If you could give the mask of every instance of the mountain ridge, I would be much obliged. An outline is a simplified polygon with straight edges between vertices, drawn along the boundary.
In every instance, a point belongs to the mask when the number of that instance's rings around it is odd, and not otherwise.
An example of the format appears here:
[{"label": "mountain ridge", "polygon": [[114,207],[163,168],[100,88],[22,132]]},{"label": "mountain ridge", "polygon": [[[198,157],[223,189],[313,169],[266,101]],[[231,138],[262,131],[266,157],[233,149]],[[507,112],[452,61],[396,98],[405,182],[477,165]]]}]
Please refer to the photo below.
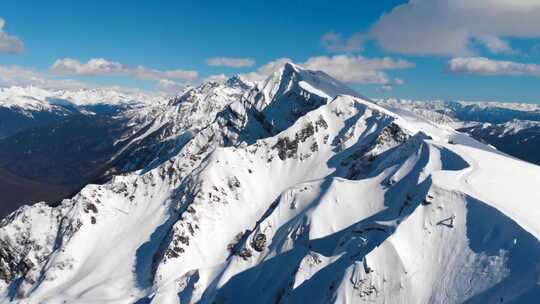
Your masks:
[{"label": "mountain ridge", "polygon": [[377,103],[394,109],[405,109],[425,118],[450,127],[470,135],[482,142],[495,147],[501,151],[518,158],[535,164],[540,165],[539,152],[540,130],[538,126],[540,122],[540,108],[533,104],[523,104],[488,102],[476,102],[420,101],[389,99],[385,100],[376,100]]},{"label": "mountain ridge", "polygon": [[[533,299],[539,288],[536,282],[540,270],[527,266],[540,262],[540,227],[535,220],[540,217],[535,205],[540,199],[531,182],[540,177],[539,167],[512,158],[465,135],[422,118],[404,109],[394,113],[342,88],[342,84],[322,74],[288,63],[262,85],[217,84],[193,89],[169,104],[170,108],[152,117],[150,126],[133,145],[151,156],[123,175],[114,175],[107,184],[86,186],[82,191],[56,208],[41,204],[19,209],[0,223],[0,279],[3,301],[33,302],[192,303],[255,301],[263,303],[278,302],[410,303],[415,302],[451,303]],[[137,161],[129,150],[125,160]],[[511,185],[513,193],[503,192]]]}]

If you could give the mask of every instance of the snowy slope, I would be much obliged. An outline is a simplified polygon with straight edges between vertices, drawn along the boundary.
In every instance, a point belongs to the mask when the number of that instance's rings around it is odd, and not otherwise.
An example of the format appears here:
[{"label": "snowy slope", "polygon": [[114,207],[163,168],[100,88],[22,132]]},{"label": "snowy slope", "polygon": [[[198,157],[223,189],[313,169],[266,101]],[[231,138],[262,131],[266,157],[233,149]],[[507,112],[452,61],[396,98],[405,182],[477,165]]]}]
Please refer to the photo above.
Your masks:
[{"label": "snowy slope", "polygon": [[519,120],[515,119],[502,123],[495,124],[489,123],[478,123],[470,122],[459,128],[459,131],[467,133],[477,139],[490,144],[498,148],[498,149],[515,157],[540,165],[540,121]]},{"label": "snowy slope", "polygon": [[139,171],[115,177],[107,184],[86,186],[78,195],[54,209],[41,204],[21,209],[0,223],[0,280],[3,302],[40,303],[307,303],[452,303],[533,302],[539,294],[540,262],[540,194],[534,186],[540,182],[540,167],[508,157],[450,128],[442,127],[405,110],[390,111],[357,95],[326,75],[288,64],[264,83],[243,86],[235,80],[222,85],[208,83],[171,102],[140,138],[156,138],[156,145],[172,138],[178,147]]},{"label": "snowy slope", "polygon": [[83,115],[110,114],[122,115],[125,111],[137,109],[137,115],[143,115],[152,108],[166,102],[167,98],[163,96],[141,93],[135,93],[129,94],[107,89],[54,90],[47,90],[35,87],[20,87],[14,86],[7,88],[0,88],[0,139],[31,128],[58,123],[75,115]]},{"label": "snowy slope", "polygon": [[411,111],[420,116],[443,125],[450,126],[461,132],[467,133],[476,139],[490,145],[512,156],[540,165],[540,107],[535,104],[507,103],[495,102],[471,102],[419,101],[395,99],[377,100],[378,104],[394,109],[405,109]]},{"label": "snowy slope", "polygon": [[401,108],[409,110],[421,116],[438,123],[459,127],[468,122],[480,122],[496,124],[508,122],[514,120],[519,120],[540,121],[540,106],[536,104],[513,103],[497,102],[468,102],[462,101],[420,100],[394,99],[379,99],[374,102],[392,108]]},{"label": "snowy slope", "polygon": [[[153,108],[141,115],[139,111],[133,111],[135,124],[144,126],[134,138],[124,139],[129,142],[126,146],[112,161],[113,166],[112,173],[130,171],[158,165],[176,154],[199,132],[215,132],[209,125],[217,126],[219,136],[213,136],[212,141],[222,146],[237,145],[242,142],[251,143],[260,138],[275,134],[288,127],[299,117],[325,103],[339,94],[357,94],[344,85],[322,72],[304,70],[291,63],[285,65],[266,80],[260,83],[250,83],[235,75],[225,83],[211,82],[204,83],[197,87],[191,88],[169,101],[167,105]],[[141,122],[139,117],[145,118]],[[203,142],[203,146],[209,143]]]},{"label": "snowy slope", "polygon": [[476,130],[484,132],[490,135],[495,136],[502,138],[507,136],[516,135],[524,131],[532,129],[536,129],[540,128],[540,121],[535,121],[521,120],[516,119],[499,124],[483,123],[476,123],[470,122],[462,128],[473,128]]},{"label": "snowy slope", "polygon": [[46,90],[35,87],[12,87],[0,89],[0,180],[5,181],[0,184],[0,218],[4,217],[23,204],[30,204],[45,200],[53,204],[77,192],[85,185],[99,178],[108,168],[107,162],[135,134],[147,124],[152,114],[165,103],[163,97],[140,94],[127,94],[105,89],[81,90]]}]

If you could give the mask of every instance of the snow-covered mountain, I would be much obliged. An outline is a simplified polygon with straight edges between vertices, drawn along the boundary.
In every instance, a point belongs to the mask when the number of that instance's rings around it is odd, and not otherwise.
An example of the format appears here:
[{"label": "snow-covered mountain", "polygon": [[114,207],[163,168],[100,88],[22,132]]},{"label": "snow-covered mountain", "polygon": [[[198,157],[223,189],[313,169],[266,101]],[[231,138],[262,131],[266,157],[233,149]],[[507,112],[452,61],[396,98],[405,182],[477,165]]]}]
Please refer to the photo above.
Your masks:
[{"label": "snow-covered mountain", "polygon": [[12,86],[14,87],[0,88],[0,107],[18,108],[25,111],[41,110],[50,110],[57,106],[68,104],[74,106],[86,106],[102,104],[118,105],[119,104],[141,104],[160,103],[164,102],[166,97],[160,95],[141,92],[126,93],[109,89],[89,89],[67,90],[58,90],[44,89],[32,86],[24,87]]},{"label": "snow-covered mountain", "polygon": [[540,165],[540,121],[534,121],[514,119],[503,123],[494,124],[492,123],[481,123],[469,122],[457,130],[467,133],[479,140],[494,146],[504,152],[521,159]]},{"label": "snow-covered mountain", "polygon": [[47,90],[35,87],[10,87],[8,88],[0,88],[0,138],[4,138],[26,129],[60,122],[72,115],[93,115],[103,113],[119,113],[128,109],[139,108],[150,105],[157,105],[166,101],[166,97],[144,93],[133,93],[129,94],[120,92],[114,90],[100,89],[60,90]]},{"label": "snow-covered mountain", "polygon": [[396,99],[376,100],[377,104],[391,108],[406,109],[415,113],[420,116],[443,125],[451,126],[457,130],[468,134],[479,140],[515,157],[540,165],[540,105],[534,104],[491,102],[472,102],[456,101],[452,102],[442,101],[419,101]]},{"label": "snow-covered mountain", "polygon": [[265,82],[252,84],[235,77],[225,84],[209,83],[189,90],[152,114],[148,124],[133,136],[116,158],[141,169],[116,176],[107,184],[86,186],[81,192],[54,208],[42,203],[17,210],[0,223],[0,283],[2,302],[39,303],[408,303],[534,303],[540,292],[540,207],[540,193],[535,187],[540,181],[540,167],[510,157],[457,131],[431,122],[401,107],[391,111],[358,95],[324,73],[306,70],[288,62]]},{"label": "snow-covered mountain", "polygon": [[78,191],[85,185],[102,175],[108,168],[110,159],[125,143],[129,137],[145,125],[151,113],[156,112],[165,101],[162,97],[153,95],[120,93],[113,90],[45,90],[34,87],[13,87],[0,89],[0,190],[1,196],[0,217],[4,217],[23,203],[32,203],[45,200],[54,203]]},{"label": "snow-covered mountain", "polygon": [[[358,95],[354,91],[322,72],[304,70],[292,65],[287,65],[264,81],[257,84],[246,81],[239,76],[234,76],[224,83],[208,82],[194,88],[190,88],[178,96],[170,100],[166,106],[154,109],[153,113],[143,116],[152,122],[144,126],[143,130],[115,157],[109,174],[132,171],[142,169],[150,164],[157,165],[175,155],[199,132],[211,133],[212,143],[224,146],[237,145],[241,143],[252,143],[257,140],[277,133],[288,127],[301,116],[325,103],[339,94]],[[200,145],[210,145],[210,143],[204,142]]]}]

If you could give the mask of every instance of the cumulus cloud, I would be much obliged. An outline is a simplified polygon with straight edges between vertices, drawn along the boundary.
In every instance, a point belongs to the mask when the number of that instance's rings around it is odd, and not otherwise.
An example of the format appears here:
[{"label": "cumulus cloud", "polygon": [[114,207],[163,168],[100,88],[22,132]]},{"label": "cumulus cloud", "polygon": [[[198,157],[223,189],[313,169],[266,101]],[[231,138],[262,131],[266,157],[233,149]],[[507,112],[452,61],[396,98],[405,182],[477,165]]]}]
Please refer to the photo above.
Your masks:
[{"label": "cumulus cloud", "polygon": [[[390,88],[404,83],[403,79],[397,78],[392,79],[384,70],[406,69],[414,67],[414,63],[401,59],[395,59],[387,57],[379,58],[366,58],[362,56],[340,55],[334,56],[320,56],[312,57],[299,65],[311,70],[320,70],[343,82],[351,84],[376,84]],[[243,74],[240,76],[249,81],[260,81],[264,79],[275,72],[287,62],[293,62],[288,58],[279,58],[260,67],[254,72]]]},{"label": "cumulus cloud", "polygon": [[279,58],[265,64],[257,69],[256,71],[248,73],[242,74],[243,78],[249,81],[259,81],[263,80],[274,73],[286,63],[288,62],[292,62],[292,60],[288,58]]},{"label": "cumulus cloud", "polygon": [[485,36],[479,35],[475,41],[477,41],[485,47],[489,51],[494,54],[514,54],[518,53],[517,50],[512,49],[508,41],[502,39],[496,36],[490,35]]},{"label": "cumulus cloud", "polygon": [[482,75],[509,75],[513,76],[518,75],[522,75],[540,77],[540,65],[536,64],[527,64],[510,61],[502,61],[494,60],[483,57],[460,57],[451,59],[448,64],[448,69],[455,73],[460,73]]},{"label": "cumulus cloud", "polygon": [[131,66],[122,64],[118,62],[108,60],[101,58],[90,59],[87,63],[83,63],[77,60],[69,58],[58,59],[52,66],[51,69],[54,73],[65,75],[87,75],[126,76],[146,80],[155,80],[159,81],[164,79],[169,80],[173,79],[194,80],[198,78],[198,72],[193,70],[172,70],[162,71],[141,66]]},{"label": "cumulus cloud", "polygon": [[360,33],[353,34],[352,36],[345,40],[343,39],[341,34],[333,32],[328,32],[321,37],[321,43],[328,51],[337,53],[342,52],[352,52],[359,51],[363,50],[363,46],[365,39],[365,35]]},{"label": "cumulus cloud", "polygon": [[211,75],[207,77],[202,81],[207,82],[214,82],[223,83],[229,79],[229,78],[227,75],[223,74],[217,74],[215,75]]},{"label": "cumulus cloud", "polygon": [[0,66],[0,87],[19,86],[35,86],[47,89],[47,88],[60,89],[75,89],[88,87],[89,86],[81,82],[69,79],[58,79],[50,77],[47,75],[19,66]]},{"label": "cumulus cloud", "polygon": [[3,18],[0,18],[0,53],[17,54],[24,52],[25,48],[24,44],[22,40],[15,36],[10,35],[4,31],[5,21]]},{"label": "cumulus cloud", "polygon": [[137,88],[113,85],[95,85],[71,79],[59,78],[53,75],[37,71],[24,67],[14,65],[12,66],[4,66],[0,65],[0,87],[4,87],[19,86],[24,87],[29,86],[33,86],[45,89],[61,89],[66,90],[89,89],[98,88],[116,91],[126,93],[162,94],[168,95],[172,91],[165,90],[159,87],[160,91],[150,92]]},{"label": "cumulus cloud", "polygon": [[174,81],[167,79],[160,79],[157,86],[159,90],[165,92],[169,93],[173,93],[175,94],[184,91],[187,86],[185,83],[182,83]]},{"label": "cumulus cloud", "polygon": [[367,58],[360,56],[337,55],[330,57],[325,56],[311,57],[302,65],[309,69],[318,70],[323,71],[341,81],[352,84],[399,84],[403,81],[396,81],[391,79],[383,70],[405,69],[414,67],[414,63],[401,59],[395,59],[387,57],[379,58]]},{"label": "cumulus cloud", "polygon": [[[511,46],[507,39],[512,38],[518,38],[531,39],[540,38],[540,0],[523,0],[519,1],[497,0],[410,0],[405,4],[399,5],[379,19],[366,34],[369,39],[373,39],[384,49],[391,52],[414,55],[472,56],[478,52],[479,45],[489,52],[496,54],[511,54],[516,52]],[[325,39],[341,47],[343,41],[339,35],[335,33],[329,36],[325,35]],[[354,41],[355,37],[362,37],[361,34],[354,34],[348,41]]]},{"label": "cumulus cloud", "polygon": [[250,67],[254,65],[256,61],[250,58],[240,58],[218,57],[213,57],[215,58],[210,58],[207,60],[207,64],[211,66],[224,66],[234,68],[239,68]]}]

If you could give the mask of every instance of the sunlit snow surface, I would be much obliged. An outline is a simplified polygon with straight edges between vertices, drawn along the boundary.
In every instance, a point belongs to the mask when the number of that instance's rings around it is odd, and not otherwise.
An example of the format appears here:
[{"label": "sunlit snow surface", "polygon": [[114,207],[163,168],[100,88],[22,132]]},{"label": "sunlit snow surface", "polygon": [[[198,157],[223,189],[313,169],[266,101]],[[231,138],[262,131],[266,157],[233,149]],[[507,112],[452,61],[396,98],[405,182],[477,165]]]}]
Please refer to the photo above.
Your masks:
[{"label": "sunlit snow surface", "polygon": [[[147,168],[121,176],[104,185],[90,185],[55,209],[43,204],[22,208],[3,221],[0,230],[0,275],[4,302],[39,303],[461,303],[534,303],[540,295],[540,190],[540,167],[513,159],[448,127],[442,127],[403,109],[393,112],[362,98],[325,74],[288,64],[262,84],[242,85],[227,83],[203,87],[173,101],[158,114],[142,137],[152,136],[161,129],[160,138],[184,139],[172,155],[151,162]],[[177,113],[192,113],[190,119]]]},{"label": "sunlit snow surface", "polygon": [[35,87],[10,87],[8,88],[0,88],[0,107],[16,107],[27,111],[36,110],[51,110],[57,105],[61,105],[84,106],[102,104],[116,104],[139,103],[145,104],[160,103],[164,101],[164,97],[159,95],[154,95],[142,92],[132,93],[123,93],[118,91],[103,89],[58,90],[48,90]]}]

